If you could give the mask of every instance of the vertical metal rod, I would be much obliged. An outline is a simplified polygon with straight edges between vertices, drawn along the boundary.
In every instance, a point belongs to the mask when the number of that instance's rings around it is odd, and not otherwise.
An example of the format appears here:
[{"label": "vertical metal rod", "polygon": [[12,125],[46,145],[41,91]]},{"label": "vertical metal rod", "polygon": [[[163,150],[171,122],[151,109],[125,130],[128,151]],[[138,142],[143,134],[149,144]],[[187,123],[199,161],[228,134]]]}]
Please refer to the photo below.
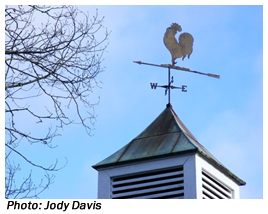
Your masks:
[{"label": "vertical metal rod", "polygon": [[168,104],[170,104],[170,83],[171,85],[170,80],[170,66],[168,69]]}]

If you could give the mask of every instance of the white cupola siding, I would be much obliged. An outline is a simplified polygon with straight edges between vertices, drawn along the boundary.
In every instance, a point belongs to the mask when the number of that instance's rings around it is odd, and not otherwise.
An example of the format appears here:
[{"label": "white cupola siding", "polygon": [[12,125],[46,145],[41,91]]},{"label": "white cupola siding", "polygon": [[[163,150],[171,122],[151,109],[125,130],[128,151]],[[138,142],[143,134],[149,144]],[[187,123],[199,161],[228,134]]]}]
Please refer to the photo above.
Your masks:
[{"label": "white cupola siding", "polygon": [[225,167],[203,147],[185,126],[173,110],[171,105],[168,104],[165,110],[140,134],[129,143],[115,153],[93,166],[98,172],[98,199],[119,199],[148,198],[152,199],[157,198],[165,199],[169,198],[186,199],[232,199],[239,198],[239,186],[245,185],[245,182],[236,176]]}]

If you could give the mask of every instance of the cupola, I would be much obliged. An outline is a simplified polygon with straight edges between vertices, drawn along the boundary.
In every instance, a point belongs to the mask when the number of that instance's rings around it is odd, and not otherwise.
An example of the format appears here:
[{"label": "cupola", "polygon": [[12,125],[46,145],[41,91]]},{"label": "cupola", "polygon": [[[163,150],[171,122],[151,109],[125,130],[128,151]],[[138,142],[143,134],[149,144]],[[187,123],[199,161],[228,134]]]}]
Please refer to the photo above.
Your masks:
[{"label": "cupola", "polygon": [[182,122],[175,112],[169,103],[159,116],[142,132],[130,142],[120,149],[92,167],[98,171],[98,198],[103,199],[110,199],[154,198],[201,199],[234,199],[239,198],[239,186],[245,185],[245,182],[239,178],[224,166],[202,145],[198,141]]}]

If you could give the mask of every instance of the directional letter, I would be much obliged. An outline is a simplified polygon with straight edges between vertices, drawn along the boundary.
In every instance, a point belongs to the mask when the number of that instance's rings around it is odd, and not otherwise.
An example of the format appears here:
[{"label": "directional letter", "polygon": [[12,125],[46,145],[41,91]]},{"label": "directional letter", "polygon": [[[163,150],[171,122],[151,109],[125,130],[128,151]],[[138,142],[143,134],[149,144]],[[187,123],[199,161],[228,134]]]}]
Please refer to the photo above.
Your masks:
[{"label": "directional letter", "polygon": [[186,92],[188,91],[184,89],[188,86],[185,85],[182,85],[182,92]]},{"label": "directional letter", "polygon": [[157,85],[157,83],[150,83],[151,87],[151,89],[156,89]]}]

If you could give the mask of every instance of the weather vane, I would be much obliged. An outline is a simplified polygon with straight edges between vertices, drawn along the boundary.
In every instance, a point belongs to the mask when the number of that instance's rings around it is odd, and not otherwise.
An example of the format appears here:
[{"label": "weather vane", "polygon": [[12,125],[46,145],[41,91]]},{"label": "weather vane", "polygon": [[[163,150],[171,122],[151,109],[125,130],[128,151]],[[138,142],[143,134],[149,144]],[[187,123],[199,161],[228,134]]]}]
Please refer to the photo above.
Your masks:
[{"label": "weather vane", "polygon": [[168,91],[168,104],[170,104],[170,89],[181,89],[182,92],[187,92],[186,87],[188,86],[184,85],[180,87],[173,86],[172,83],[174,82],[173,75],[170,79],[170,69],[180,70],[204,75],[220,79],[220,75],[212,74],[208,73],[204,73],[197,71],[190,70],[190,69],[174,65],[176,64],[175,60],[182,57],[182,61],[188,54],[188,58],[189,58],[193,51],[193,44],[194,40],[191,34],[187,33],[183,33],[179,35],[178,42],[175,37],[176,33],[182,31],[182,30],[181,26],[176,23],[172,23],[172,25],[166,29],[163,40],[166,47],[169,51],[171,54],[172,60],[172,64],[160,64],[160,65],[142,62],[140,61],[134,61],[134,64],[135,63],[153,66],[162,67],[168,68],[168,85],[159,85],[156,83],[150,83],[152,89],[157,89],[155,88],[160,87],[165,88],[165,95],[166,95]]}]

